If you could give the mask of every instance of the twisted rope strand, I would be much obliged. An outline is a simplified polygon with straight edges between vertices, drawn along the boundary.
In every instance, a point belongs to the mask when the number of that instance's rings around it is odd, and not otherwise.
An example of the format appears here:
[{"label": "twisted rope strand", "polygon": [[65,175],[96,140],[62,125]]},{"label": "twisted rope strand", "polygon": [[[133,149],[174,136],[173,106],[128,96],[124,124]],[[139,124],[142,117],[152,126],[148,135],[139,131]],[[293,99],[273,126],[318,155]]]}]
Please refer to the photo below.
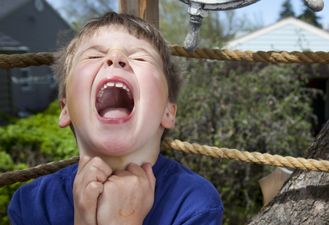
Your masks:
[{"label": "twisted rope strand", "polygon": [[175,45],[170,46],[172,55],[179,56],[194,58],[210,59],[217,60],[243,61],[250,62],[278,63],[296,63],[313,64],[311,63],[328,64],[329,62],[329,53],[320,51],[316,52],[299,52],[295,51],[291,52],[283,51],[267,51],[269,52],[259,51],[254,52],[252,51],[226,50],[203,48],[199,48],[192,52],[188,51],[185,48]]},{"label": "twisted rope strand", "polygon": [[[195,51],[191,52],[180,46],[172,45],[170,47],[172,55],[177,56],[193,58],[204,59],[220,60],[239,61],[254,62],[275,63],[296,63],[311,64],[315,63],[324,64],[329,64],[329,52],[296,52],[298,51],[290,52],[283,51],[279,52],[273,51],[266,52],[262,51],[252,52],[253,51],[226,50],[203,48],[196,49]],[[54,58],[53,53],[40,52],[40,53],[7,54],[0,54],[0,68],[7,69],[18,67],[38,66],[43,65],[49,65],[54,62]]]},{"label": "twisted rope strand", "polygon": [[33,66],[50,65],[54,62],[54,58],[52,53],[41,52],[39,53],[33,53],[13,54],[0,54],[0,68],[7,69],[18,67],[26,67]]},{"label": "twisted rope strand", "polygon": [[74,157],[69,159],[52,162],[45,164],[41,164],[35,167],[30,168],[16,171],[5,172],[5,173],[0,174],[0,187],[12,184],[18,182],[23,182],[32,179],[55,172],[67,166],[75,163],[78,162],[79,158],[78,157]]},{"label": "twisted rope strand", "polygon": [[[310,171],[329,172],[329,161],[325,160],[320,160],[300,158],[301,157],[296,158],[289,156],[272,155],[267,153],[240,151],[236,149],[221,148],[193,143],[184,142],[179,140],[166,139],[162,143],[162,147],[188,153],[209,156],[215,158],[221,158],[230,159],[243,162],[252,163],[282,167],[285,167]],[[18,182],[22,182],[44,175],[54,172],[67,166],[78,162],[78,156],[70,159],[44,164],[31,168],[19,171],[13,171],[0,174],[0,187]]]},{"label": "twisted rope strand", "polygon": [[222,158],[235,160],[243,162],[252,163],[282,167],[323,172],[329,172],[329,161],[325,160],[306,159],[299,157],[296,158],[289,156],[272,155],[267,153],[252,152],[246,151],[242,151],[235,149],[221,148],[204,145],[193,143],[183,142],[179,140],[166,140],[162,143],[166,148],[170,148],[188,153],[199,154],[208,156],[216,158]]}]

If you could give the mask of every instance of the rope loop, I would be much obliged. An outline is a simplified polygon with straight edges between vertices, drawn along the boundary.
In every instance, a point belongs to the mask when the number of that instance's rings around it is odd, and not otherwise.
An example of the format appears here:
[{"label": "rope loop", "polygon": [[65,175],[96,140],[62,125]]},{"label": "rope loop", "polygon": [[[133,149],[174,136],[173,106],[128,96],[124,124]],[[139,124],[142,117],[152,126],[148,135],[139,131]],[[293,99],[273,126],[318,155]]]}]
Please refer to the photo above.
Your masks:
[{"label": "rope loop", "polygon": [[[315,64],[315,63],[322,64],[329,64],[329,52],[293,52],[279,51],[281,52],[271,51],[268,52],[260,51],[255,52],[251,51],[227,50],[204,48],[200,48],[191,52],[180,46],[172,45],[170,47],[172,55],[176,56],[203,59],[234,61],[256,62],[271,63],[292,63]],[[53,53],[41,52],[39,53],[8,54],[0,54],[0,68],[7,69],[18,67],[22,67],[46,65],[51,65],[54,61]]]},{"label": "rope loop", "polygon": [[[320,160],[300,158],[301,157],[296,158],[289,156],[272,155],[267,153],[241,151],[236,149],[222,148],[194,143],[184,142],[179,140],[165,139],[162,143],[162,147],[166,149],[171,149],[187,153],[207,156],[220,159],[229,159],[247,163],[251,163],[281,167],[285,167],[295,169],[299,169],[308,171],[329,172],[329,161],[325,160]],[[0,174],[0,187],[18,182],[22,182],[30,180],[46,174],[52,173],[67,166],[78,162],[79,158],[74,156],[73,158],[56,162],[52,162],[27,169],[7,172]]]}]

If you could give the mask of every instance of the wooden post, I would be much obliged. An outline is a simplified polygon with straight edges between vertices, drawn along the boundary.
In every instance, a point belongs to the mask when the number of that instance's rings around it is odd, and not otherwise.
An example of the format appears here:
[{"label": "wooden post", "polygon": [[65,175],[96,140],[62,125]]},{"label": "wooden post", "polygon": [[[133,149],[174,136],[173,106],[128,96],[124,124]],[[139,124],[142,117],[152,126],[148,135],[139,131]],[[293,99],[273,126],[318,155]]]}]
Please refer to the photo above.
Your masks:
[{"label": "wooden post", "polygon": [[155,26],[155,27],[159,28],[159,0],[120,0],[120,12],[134,15],[140,17],[144,19]]}]

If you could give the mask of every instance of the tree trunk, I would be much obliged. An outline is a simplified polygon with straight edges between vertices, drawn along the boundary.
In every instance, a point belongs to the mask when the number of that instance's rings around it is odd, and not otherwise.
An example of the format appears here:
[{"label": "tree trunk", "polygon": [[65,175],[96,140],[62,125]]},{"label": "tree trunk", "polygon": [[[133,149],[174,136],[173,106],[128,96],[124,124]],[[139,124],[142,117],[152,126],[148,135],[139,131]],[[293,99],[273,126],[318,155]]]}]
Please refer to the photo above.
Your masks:
[{"label": "tree trunk", "polygon": [[[290,178],[285,184],[278,195],[273,199],[269,205],[264,208],[261,212],[252,219],[249,225],[269,225],[280,225],[284,224],[287,225],[294,224],[299,225],[303,224],[316,225],[322,225],[329,224],[329,173],[317,172],[313,172],[295,171]],[[329,123],[328,121],[322,130],[308,150],[308,158],[323,159],[329,159]]]}]

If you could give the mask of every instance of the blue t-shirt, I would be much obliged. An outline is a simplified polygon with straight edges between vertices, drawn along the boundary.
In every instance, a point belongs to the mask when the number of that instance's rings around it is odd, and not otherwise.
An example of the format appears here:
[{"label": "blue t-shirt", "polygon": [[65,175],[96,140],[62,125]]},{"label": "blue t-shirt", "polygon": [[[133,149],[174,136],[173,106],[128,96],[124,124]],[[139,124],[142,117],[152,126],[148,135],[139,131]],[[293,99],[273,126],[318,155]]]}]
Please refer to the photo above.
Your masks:
[{"label": "blue t-shirt", "polygon": [[[176,162],[160,155],[153,169],[156,179],[155,201],[153,206],[143,223],[145,225],[218,225],[222,223],[223,206],[218,192],[210,182]],[[26,185],[17,190],[14,195],[8,208],[8,212],[12,225],[70,225],[74,223],[73,191],[73,183],[77,170],[77,164],[67,167],[55,173],[41,177]]]}]

